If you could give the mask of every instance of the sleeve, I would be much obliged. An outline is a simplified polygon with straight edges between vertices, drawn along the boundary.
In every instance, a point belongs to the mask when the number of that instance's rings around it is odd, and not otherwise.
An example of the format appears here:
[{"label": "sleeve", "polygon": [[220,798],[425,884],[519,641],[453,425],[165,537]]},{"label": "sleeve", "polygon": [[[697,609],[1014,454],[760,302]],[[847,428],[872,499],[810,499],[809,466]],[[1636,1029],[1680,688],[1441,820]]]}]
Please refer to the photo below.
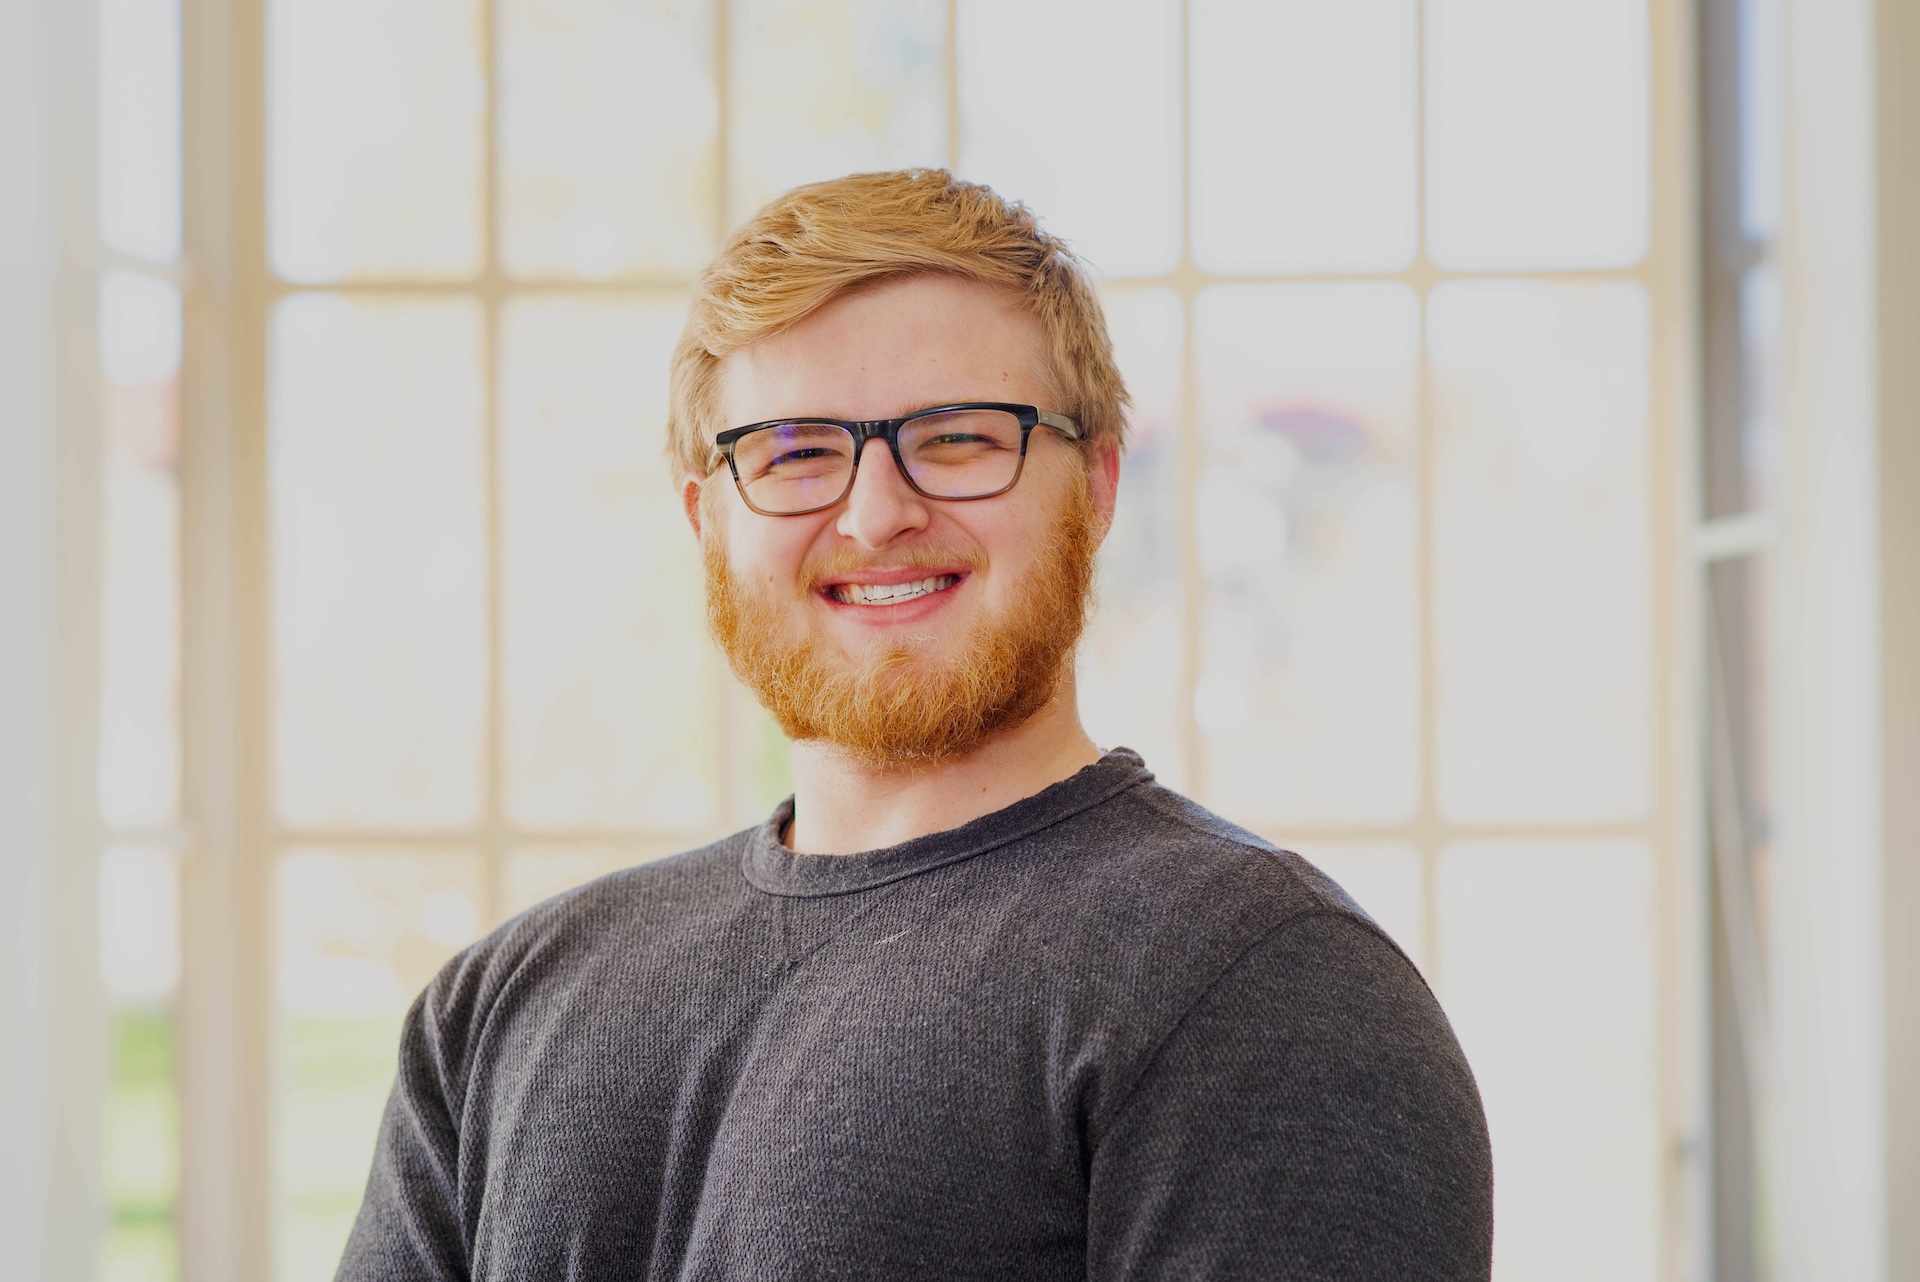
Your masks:
[{"label": "sleeve", "polygon": [[1169,1034],[1108,1126],[1090,1134],[1088,1276],[1094,1282],[1252,1279],[1321,1282],[1485,1281],[1491,1273],[1492,1183],[1490,1147],[1481,1102],[1468,1065],[1441,1009],[1409,962],[1363,921],[1338,914],[1315,914],[1285,924],[1243,956],[1207,990]]},{"label": "sleeve", "polygon": [[366,1192],[335,1277],[337,1282],[450,1282],[469,1278],[468,1251],[458,1191],[459,1132],[454,1120],[458,1112],[450,1097],[448,1064],[455,1062],[444,1032],[446,1012],[442,989],[457,965],[457,958],[412,1005],[403,1027],[396,1080],[383,1115]]}]

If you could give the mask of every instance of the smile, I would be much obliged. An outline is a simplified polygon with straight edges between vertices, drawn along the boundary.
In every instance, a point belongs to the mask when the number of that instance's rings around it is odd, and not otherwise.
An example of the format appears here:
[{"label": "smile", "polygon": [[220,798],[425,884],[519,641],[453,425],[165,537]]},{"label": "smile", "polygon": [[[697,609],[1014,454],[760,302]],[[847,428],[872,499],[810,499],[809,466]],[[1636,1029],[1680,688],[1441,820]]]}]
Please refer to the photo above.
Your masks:
[{"label": "smile", "polygon": [[849,583],[832,585],[826,590],[832,599],[843,604],[874,606],[896,604],[950,588],[960,581],[959,575],[941,575],[912,582],[896,584],[867,584]]}]

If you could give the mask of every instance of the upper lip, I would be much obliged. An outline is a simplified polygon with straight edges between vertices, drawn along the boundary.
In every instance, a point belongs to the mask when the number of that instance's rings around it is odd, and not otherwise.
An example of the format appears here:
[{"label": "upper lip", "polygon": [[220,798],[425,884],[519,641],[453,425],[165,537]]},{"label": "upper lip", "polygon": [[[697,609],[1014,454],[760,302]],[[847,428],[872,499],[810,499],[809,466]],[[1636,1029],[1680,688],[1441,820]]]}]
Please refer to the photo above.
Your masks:
[{"label": "upper lip", "polygon": [[822,590],[844,585],[889,586],[948,576],[960,577],[968,573],[965,567],[906,567],[894,568],[872,567],[826,577],[816,581],[816,587]]}]

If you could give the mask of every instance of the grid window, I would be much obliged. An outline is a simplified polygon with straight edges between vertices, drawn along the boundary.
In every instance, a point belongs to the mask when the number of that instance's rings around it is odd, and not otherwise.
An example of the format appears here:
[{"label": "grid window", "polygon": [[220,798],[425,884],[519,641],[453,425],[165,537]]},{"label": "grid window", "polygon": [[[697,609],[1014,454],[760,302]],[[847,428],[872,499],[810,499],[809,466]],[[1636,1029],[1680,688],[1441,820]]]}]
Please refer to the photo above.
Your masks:
[{"label": "grid window", "polygon": [[573,883],[755,823],[788,787],[780,737],[702,638],[698,559],[661,452],[666,360],[698,269],[735,222],[786,186],[869,168],[946,164],[1028,201],[1094,264],[1135,406],[1132,447],[1081,664],[1084,717],[1099,742],[1139,747],[1162,778],[1234,820],[1322,862],[1409,952],[1447,1004],[1487,1096],[1500,1178],[1496,1277],[1657,1278],[1678,1259],[1676,1038],[1658,967],[1676,856],[1668,742],[1676,667],[1666,652],[1676,373],[1655,349],[1685,299],[1670,216],[1684,102],[1667,75],[1676,3],[1364,0],[1346,6],[1135,0],[1091,11],[1059,0],[431,0],[261,0],[264,137],[253,208],[260,249],[238,323],[266,336],[258,348],[257,547],[235,698],[260,714],[247,855],[266,870],[239,911],[270,921],[256,1056],[271,1069],[258,1171],[277,1279],[328,1277],[359,1197],[405,1002],[450,953],[492,925]]}]

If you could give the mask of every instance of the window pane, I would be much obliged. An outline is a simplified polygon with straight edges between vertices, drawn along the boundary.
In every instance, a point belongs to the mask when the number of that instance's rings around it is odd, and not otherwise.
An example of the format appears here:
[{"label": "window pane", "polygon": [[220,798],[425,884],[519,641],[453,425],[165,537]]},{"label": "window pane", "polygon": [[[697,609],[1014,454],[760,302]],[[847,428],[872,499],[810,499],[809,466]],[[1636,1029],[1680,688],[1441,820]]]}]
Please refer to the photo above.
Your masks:
[{"label": "window pane", "polygon": [[1182,432],[1184,321],[1180,299],[1171,289],[1133,291],[1111,290],[1102,299],[1121,371],[1133,398],[1130,444],[1125,457],[1114,524],[1100,552],[1095,613],[1078,658],[1079,703],[1087,731],[1102,747],[1128,746],[1140,751],[1156,774],[1171,786],[1184,786],[1186,765],[1184,716],[1185,656],[1180,494],[1183,463]]},{"label": "window pane", "polygon": [[1777,0],[1735,0],[1738,122],[1739,226],[1746,237],[1760,243],[1779,230],[1785,193],[1785,112],[1788,96],[1785,85],[1786,6]]},{"label": "window pane", "polygon": [[271,335],[270,522],[273,573],[274,741],[278,810],[295,825],[458,825],[480,816],[487,644],[480,311],[470,300],[355,302],[327,295],[302,295],[279,305]]},{"label": "window pane", "polygon": [[1200,682],[1193,707],[1204,742],[1208,802],[1240,822],[1395,822],[1413,813],[1419,794],[1418,522],[1414,419],[1419,348],[1418,308],[1413,292],[1397,284],[1223,287],[1202,294],[1196,311],[1203,460],[1197,516],[1204,594]]},{"label": "window pane", "polygon": [[1548,1278],[1596,1282],[1660,1276],[1661,1147],[1656,1074],[1652,857],[1647,847],[1635,842],[1482,842],[1455,844],[1441,851],[1437,885],[1439,994],[1477,1077],[1495,1150],[1495,1282]]},{"label": "window pane", "polygon": [[1418,967],[1428,967],[1425,901],[1420,854],[1412,845],[1386,842],[1312,842],[1296,850],[1336,881],[1403,950]]},{"label": "window pane", "polygon": [[850,173],[946,164],[945,70],[945,4],[938,0],[734,0],[730,12],[731,154],[729,158],[730,220],[739,221],[786,188]]},{"label": "window pane", "polygon": [[1774,729],[1769,691],[1773,682],[1768,643],[1773,628],[1769,613],[1767,559],[1754,555],[1715,561],[1706,567],[1706,690],[1708,787],[1710,800],[1709,833],[1740,866],[1720,869],[1722,879],[1746,883],[1727,887],[1727,893],[1747,895],[1756,941],[1763,944],[1769,934],[1772,839],[1776,808],[1771,784]]},{"label": "window pane", "polygon": [[1629,264],[1646,253],[1649,213],[1649,63],[1647,5],[1623,0],[1432,0],[1426,5],[1428,209],[1429,253],[1438,264],[1454,268],[1596,267]]},{"label": "window pane", "polygon": [[485,870],[478,856],[462,852],[293,850],[281,859],[277,876],[273,1144],[275,1278],[280,1282],[324,1282],[332,1276],[364,1189],[383,1105],[394,1077],[401,1020],[410,1002],[451,954],[480,934]]},{"label": "window pane", "polygon": [[110,249],[156,261],[168,261],[179,255],[181,240],[181,33],[179,0],[99,0],[99,212],[101,241]]},{"label": "window pane", "polygon": [[99,958],[102,987],[110,1005],[153,1006],[172,1001],[180,971],[180,895],[178,858],[167,850],[141,846],[110,847],[102,857],[99,885]]},{"label": "window pane", "polygon": [[705,262],[713,243],[717,119],[711,6],[701,0],[504,0],[500,6],[501,72],[502,219],[506,265],[514,273],[603,277],[639,272],[694,272]]},{"label": "window pane", "polygon": [[102,498],[104,519],[99,787],[100,815],[109,825],[159,827],[176,821],[180,788],[180,500],[177,471],[182,320],[180,292],[168,282],[133,273],[109,272],[102,278],[99,301],[104,423]]},{"label": "window pane", "polygon": [[1386,270],[1410,262],[1415,248],[1415,7],[1412,0],[1272,0],[1259,4],[1197,0],[1193,7],[1194,255],[1202,267],[1225,272]]},{"label": "window pane", "polygon": [[316,282],[384,275],[439,277],[472,274],[481,266],[484,128],[487,90],[483,59],[484,12],[477,0],[268,0],[269,226],[273,265],[287,279]]},{"label": "window pane", "polygon": [[1710,520],[1764,509],[1773,499],[1773,480],[1780,437],[1777,381],[1784,315],[1779,271],[1765,263],[1746,270],[1737,283],[1737,318],[1718,316],[1730,333],[1716,334],[1732,350],[1719,350],[1706,372],[1712,390],[1703,422],[1701,469],[1703,514]]},{"label": "window pane", "polygon": [[1113,0],[1092,22],[1084,5],[1064,0],[982,0],[958,7],[958,60],[963,141],[961,172],[1031,206],[1101,272],[1118,275],[1158,273],[1170,269],[1179,256],[1180,180],[1179,9],[1171,0]]},{"label": "window pane", "polygon": [[180,1272],[177,1220],[180,1150],[175,1022],[171,1006],[132,1006],[110,1008],[107,1087],[102,1106],[101,1196],[108,1221],[99,1245],[98,1276],[102,1282],[171,1282]]},{"label": "window pane", "polygon": [[685,317],[683,304],[524,300],[510,305],[504,327],[502,448],[503,648],[508,812],[521,825],[699,829],[717,819],[720,712],[716,660],[705,637],[699,553],[662,453],[668,356]]},{"label": "window pane", "polygon": [[108,1076],[101,1118],[101,1193],[107,1220],[100,1246],[99,1275],[103,1282],[137,1282],[178,1276],[177,1212],[180,1148],[174,1008],[179,972],[179,866],[171,851],[126,845],[104,851],[99,870],[100,975],[108,1013]]},{"label": "window pane", "polygon": [[1638,819],[1648,808],[1652,711],[1648,469],[1648,318],[1645,291],[1637,284],[1565,286],[1520,282],[1442,285],[1431,300],[1431,347],[1435,384],[1435,612],[1437,663],[1437,782],[1440,807],[1460,822],[1592,822]]},{"label": "window pane", "polygon": [[1775,948],[1773,897],[1776,884],[1773,842],[1772,741],[1776,733],[1770,704],[1768,562],[1760,555],[1715,560],[1705,567],[1704,692],[1704,833],[1707,855],[1707,937],[1711,960],[1711,1045],[1707,1056],[1712,1104],[1711,1158],[1716,1194],[1715,1254],[1748,1276],[1765,1276],[1770,1237],[1763,1209],[1768,1181],[1766,1070],[1770,1059],[1768,958]]},{"label": "window pane", "polygon": [[734,830],[763,823],[778,803],[793,792],[788,739],[754,696],[729,673],[723,676],[729,727],[727,781],[730,806],[722,827]]}]

